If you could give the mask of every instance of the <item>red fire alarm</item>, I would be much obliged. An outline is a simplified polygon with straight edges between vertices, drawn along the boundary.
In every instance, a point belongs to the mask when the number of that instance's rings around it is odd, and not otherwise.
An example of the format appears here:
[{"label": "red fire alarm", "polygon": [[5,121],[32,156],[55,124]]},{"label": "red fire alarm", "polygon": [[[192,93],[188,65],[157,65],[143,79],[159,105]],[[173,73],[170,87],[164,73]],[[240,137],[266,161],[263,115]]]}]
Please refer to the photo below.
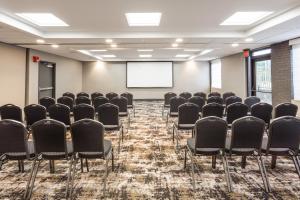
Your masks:
[{"label": "red fire alarm", "polygon": [[40,60],[39,56],[32,56],[32,61],[35,62],[39,62]]},{"label": "red fire alarm", "polygon": [[243,53],[244,57],[247,58],[251,55],[250,54],[249,50],[244,50]]}]

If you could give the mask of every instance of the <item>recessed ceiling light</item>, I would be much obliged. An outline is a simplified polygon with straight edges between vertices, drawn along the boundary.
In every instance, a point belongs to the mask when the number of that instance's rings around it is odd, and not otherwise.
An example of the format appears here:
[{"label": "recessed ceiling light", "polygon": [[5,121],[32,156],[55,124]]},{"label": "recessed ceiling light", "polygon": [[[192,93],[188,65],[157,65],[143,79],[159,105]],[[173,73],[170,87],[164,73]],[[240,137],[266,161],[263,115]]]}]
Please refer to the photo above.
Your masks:
[{"label": "recessed ceiling light", "polygon": [[199,49],[184,49],[185,52],[198,52],[202,50]]},{"label": "recessed ceiling light", "polygon": [[65,23],[65,22],[57,17],[51,13],[15,13],[20,17],[21,17],[34,24],[40,26],[69,26],[69,25]]},{"label": "recessed ceiling light", "polygon": [[143,52],[152,52],[154,50],[152,49],[139,49],[136,51]]},{"label": "recessed ceiling light", "polygon": [[179,42],[183,42],[183,39],[182,38],[178,38],[177,37],[176,42],[181,43]]},{"label": "recessed ceiling light", "polygon": [[181,58],[185,58],[191,56],[187,54],[178,54],[174,57]]},{"label": "recessed ceiling light", "polygon": [[129,26],[159,26],[161,17],[161,13],[125,13],[127,20]]},{"label": "recessed ceiling light", "polygon": [[110,45],[112,48],[116,48],[117,46],[117,44],[112,44]]},{"label": "recessed ceiling light", "polygon": [[251,42],[255,40],[252,38],[247,38],[246,37],[245,42]]},{"label": "recessed ceiling light", "polygon": [[112,43],[114,41],[111,39],[106,39],[105,42],[108,43]]},{"label": "recessed ceiling light", "polygon": [[260,11],[258,12],[237,12],[235,13],[219,25],[250,25],[256,22],[273,13],[273,12]]},{"label": "recessed ceiling light", "polygon": [[51,44],[52,48],[58,48],[60,46],[56,44],[52,44],[52,46]]},{"label": "recessed ceiling light", "polygon": [[177,43],[173,43],[172,46],[173,47],[178,47],[178,44]]},{"label": "recessed ceiling light", "polygon": [[203,50],[200,54],[200,55],[204,55],[209,53],[213,51],[213,49],[205,49],[207,50]]},{"label": "recessed ceiling light", "polygon": [[88,51],[95,52],[106,52],[108,50],[102,49],[93,49]]},{"label": "recessed ceiling light", "polygon": [[45,41],[41,39],[37,39],[36,42],[39,44],[44,44],[45,42]]},{"label": "recessed ceiling light", "polygon": [[100,55],[101,57],[108,58],[115,58],[116,56],[111,54],[109,55]]},{"label": "recessed ceiling light", "polygon": [[149,58],[153,56],[150,54],[141,54],[143,55],[139,55],[139,57],[144,58]]},{"label": "recessed ceiling light", "polygon": [[240,45],[238,43],[234,43],[230,45],[233,47],[238,47]]}]

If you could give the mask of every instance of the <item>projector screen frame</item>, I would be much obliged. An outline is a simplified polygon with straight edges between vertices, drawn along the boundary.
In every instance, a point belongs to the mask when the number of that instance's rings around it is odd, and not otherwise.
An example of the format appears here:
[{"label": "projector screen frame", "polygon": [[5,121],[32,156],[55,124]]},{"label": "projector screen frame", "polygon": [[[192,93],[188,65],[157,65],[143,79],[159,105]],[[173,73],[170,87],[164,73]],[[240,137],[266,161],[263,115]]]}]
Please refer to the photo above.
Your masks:
[{"label": "projector screen frame", "polygon": [[[172,61],[126,61],[126,88],[131,89],[148,89],[146,88],[151,89],[159,89],[174,88],[174,62]],[[152,62],[168,62],[172,64],[172,86],[170,87],[128,87],[128,80],[127,82],[128,76],[127,78],[128,74],[127,72],[128,62],[132,62],[130,63],[137,62],[146,62],[144,63],[149,62],[147,63]]]}]

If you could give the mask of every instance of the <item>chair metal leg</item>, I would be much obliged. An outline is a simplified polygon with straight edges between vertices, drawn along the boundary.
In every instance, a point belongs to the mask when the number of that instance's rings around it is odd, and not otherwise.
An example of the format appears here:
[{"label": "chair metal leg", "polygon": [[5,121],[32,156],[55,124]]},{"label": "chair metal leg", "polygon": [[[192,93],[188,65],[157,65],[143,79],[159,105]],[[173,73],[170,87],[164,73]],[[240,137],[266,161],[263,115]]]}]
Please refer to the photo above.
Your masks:
[{"label": "chair metal leg", "polygon": [[83,159],[81,158],[80,157],[81,169],[82,174],[84,172],[83,167]]},{"label": "chair metal leg", "polygon": [[173,125],[173,129],[172,134],[173,143],[174,143],[175,137],[175,132],[174,134],[175,130],[175,125]]},{"label": "chair metal leg", "polygon": [[38,161],[37,165],[36,162],[34,162],[32,171],[30,176],[29,183],[28,181],[25,193],[25,198],[26,200],[31,198],[32,193],[34,186],[34,184],[38,170],[39,166],[40,166],[41,160],[38,160]]},{"label": "chair metal leg", "polygon": [[88,173],[89,171],[89,167],[87,157],[85,160],[87,171]]},{"label": "chair metal leg", "polygon": [[169,117],[169,113],[167,113],[167,116],[166,125],[168,131],[168,125]]},{"label": "chair metal leg", "polygon": [[184,169],[186,169],[186,165],[187,157],[187,147],[185,147],[184,161]]},{"label": "chair metal leg", "polygon": [[263,181],[264,187],[267,193],[271,192],[269,181],[267,175],[266,169],[262,158],[259,154],[258,156],[256,156],[261,174]]},{"label": "chair metal leg", "polygon": [[111,151],[113,151],[110,153],[112,153],[111,157],[112,165],[112,171],[114,171],[114,152],[113,147]]},{"label": "chair metal leg", "polygon": [[180,130],[176,129],[176,150],[178,153],[179,149],[179,131]]},{"label": "chair metal leg", "polygon": [[71,178],[71,174],[73,165],[74,156],[71,156],[71,160],[68,162],[70,162],[69,165],[68,175],[66,189],[66,197],[65,195],[66,199],[68,199],[70,195],[69,194],[69,187]]},{"label": "chair metal leg", "polygon": [[223,156],[222,154],[222,160],[223,166],[225,173],[225,177],[227,185],[228,191],[228,192],[232,192],[232,185],[231,178],[228,166],[228,163],[227,158],[225,153]]},{"label": "chair metal leg", "polygon": [[216,157],[217,159],[216,155],[213,155],[212,158],[212,168],[215,169],[216,169]]},{"label": "chair metal leg", "polygon": [[162,107],[162,118],[164,115],[164,104]]},{"label": "chair metal leg", "polygon": [[196,187],[195,182],[195,169],[193,156],[191,152],[189,150],[190,161],[191,159],[192,173],[192,181],[193,189],[195,192]]},{"label": "chair metal leg", "polygon": [[78,159],[75,157],[77,156],[75,156],[73,164],[73,167],[71,173],[71,183],[69,195],[71,200],[72,198],[73,190],[74,186],[74,182],[76,170],[76,167]]},{"label": "chair metal leg", "polygon": [[274,169],[276,167],[276,163],[277,157],[275,154],[273,157],[272,155],[271,165],[271,169]]},{"label": "chair metal leg", "polygon": [[106,164],[105,165],[105,174],[104,178],[103,191],[103,197],[105,200],[106,194],[106,183],[108,175],[108,160],[110,159],[105,159]]},{"label": "chair metal leg", "polygon": [[55,167],[54,160],[49,160],[49,163],[50,173],[54,173],[55,172],[55,168],[54,165]]},{"label": "chair metal leg", "polygon": [[242,156],[241,166],[244,170],[246,166],[246,156]]},{"label": "chair metal leg", "polygon": [[[118,147],[118,154],[120,154],[121,138],[123,138],[123,131],[122,126],[120,130],[119,131]],[[122,139],[122,141],[123,141],[123,140]]]},{"label": "chair metal leg", "polygon": [[31,181],[33,174],[34,173],[37,159],[35,158],[33,162],[29,178],[26,185],[26,191],[25,189],[24,199],[27,199],[29,188],[31,184]]},{"label": "chair metal leg", "polygon": [[296,170],[299,177],[300,179],[300,164],[298,159],[297,156],[292,156],[292,157],[294,164]]}]

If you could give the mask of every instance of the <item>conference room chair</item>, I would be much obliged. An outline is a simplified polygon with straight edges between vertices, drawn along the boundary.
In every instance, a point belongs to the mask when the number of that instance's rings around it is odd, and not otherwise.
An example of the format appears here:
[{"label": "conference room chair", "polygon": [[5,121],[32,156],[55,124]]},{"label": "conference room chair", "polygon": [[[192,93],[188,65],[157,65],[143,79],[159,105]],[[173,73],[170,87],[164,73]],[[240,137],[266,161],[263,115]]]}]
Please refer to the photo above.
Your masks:
[{"label": "conference room chair", "polygon": [[235,103],[242,103],[242,99],[240,97],[234,96],[229,96],[231,97],[227,97],[225,101],[225,99],[223,99],[225,104],[225,115],[227,111],[227,107],[232,104]]},{"label": "conference room chair", "polygon": [[276,118],[284,116],[292,116],[296,117],[298,109],[298,106],[294,104],[290,103],[286,102],[288,103],[282,103],[276,106],[274,110],[275,111],[275,115],[274,117]]},{"label": "conference room chair", "polygon": [[260,98],[255,96],[249,96],[251,97],[247,97],[244,101],[244,105],[245,103],[249,108],[249,112],[251,108],[254,104],[261,102]]},{"label": "conference room chair", "polygon": [[221,97],[221,94],[218,92],[212,92],[208,94],[208,97],[214,97],[212,96]]},{"label": "conference room chair", "polygon": [[179,148],[179,131],[192,131],[192,137],[194,134],[194,132],[193,132],[196,121],[199,119],[199,108],[196,104],[192,103],[184,103],[178,107],[178,120],[177,122],[173,124],[173,136],[172,138],[174,143],[175,135],[175,131],[176,133],[176,150],[180,149]]},{"label": "conference room chair", "polygon": [[191,98],[192,96],[192,94],[188,92],[183,92],[179,94],[179,96],[184,98],[187,99]]},{"label": "conference room chair", "polygon": [[94,119],[95,115],[95,111],[94,107],[88,104],[80,104],[76,105],[73,109],[73,111],[74,121],[78,121],[82,119]]},{"label": "conference room chair", "polygon": [[28,159],[33,156],[34,152],[34,149],[32,141],[28,141],[28,132],[25,127],[22,123],[14,120],[8,119],[0,120],[0,169],[2,169],[2,164],[7,161],[11,160],[18,161],[18,164],[19,172],[24,172],[24,160]]},{"label": "conference room chair", "polygon": [[225,152],[225,143],[227,131],[227,125],[226,121],[218,117],[210,117],[203,118],[198,120],[195,125],[195,137],[187,139],[187,144],[185,149],[184,168],[186,168],[187,157],[191,160],[192,174],[192,181],[193,189],[196,189],[195,178],[195,174],[196,156],[212,156],[212,168],[216,168],[216,159],[219,155],[222,159],[227,185],[229,192],[231,192],[231,187],[227,160]]},{"label": "conference room chair", "polygon": [[128,109],[132,109],[134,116],[135,118],[135,108],[133,102],[133,94],[127,92],[123,93],[119,96],[124,97],[126,98],[128,103],[127,107]]},{"label": "conference room chair", "polygon": [[71,131],[73,147],[73,155],[70,163],[71,173],[71,177],[68,182],[68,186],[71,181],[71,185],[66,187],[70,189],[68,190],[66,197],[72,200],[72,193],[74,186],[74,182],[76,171],[76,165],[79,159],[103,159],[105,162],[105,173],[103,183],[103,195],[105,199],[106,182],[108,175],[108,163],[110,159],[112,162],[112,172],[114,169],[114,158],[112,142],[109,140],[104,139],[104,135],[105,129],[101,123],[91,119],[83,119],[76,122],[71,125]]},{"label": "conference room chair", "polygon": [[208,117],[213,116],[221,118],[223,117],[224,109],[223,105],[222,105],[218,103],[209,103],[205,105],[204,105],[202,109],[202,117],[205,118],[203,117]]},{"label": "conference room chair", "polygon": [[232,104],[227,107],[227,114],[226,119],[229,127],[230,125],[231,127],[232,122],[237,119],[247,116],[248,112],[248,106],[242,103],[238,102]]},{"label": "conference room chair", "polygon": [[64,97],[61,97],[57,99],[57,103],[65,105],[69,107],[71,113],[73,111],[74,101],[71,97],[66,96],[62,96]]},{"label": "conference room chair", "polygon": [[164,103],[162,107],[162,117],[164,116],[164,112],[166,108],[170,108],[170,99],[177,96],[176,94],[172,92],[167,92],[169,93],[164,94]]},{"label": "conference room chair", "polygon": [[[262,153],[261,149],[263,138],[265,126],[265,122],[261,119],[251,116],[246,116],[236,120],[232,124],[231,132],[231,136],[226,142],[226,151],[230,157],[235,156],[242,156],[242,168],[245,168],[246,164],[246,156],[252,156],[256,157],[263,182],[266,193],[271,191],[265,168],[264,162],[262,158]],[[231,178],[228,179],[231,180]],[[232,186],[229,187],[232,188]],[[230,177],[230,173],[229,174]]]},{"label": "conference room chair", "polygon": [[95,109],[95,110],[100,106],[106,103],[109,103],[109,99],[103,96],[99,96],[101,97],[96,97],[98,98],[94,99],[93,105]]},{"label": "conference room chair", "polygon": [[207,99],[207,104],[212,103],[217,103],[221,105],[223,105],[223,99],[221,97],[217,96],[212,96]]},{"label": "conference room chair", "polygon": [[39,104],[45,107],[48,113],[48,109],[50,106],[55,104],[55,99],[50,97],[44,97],[39,99]]},{"label": "conference room chair", "polygon": [[231,92],[227,92],[223,93],[222,97],[224,101],[224,103],[225,103],[228,97],[236,96],[235,93]]},{"label": "conference room chair", "polygon": [[93,103],[94,101],[97,97],[101,97],[104,95],[101,93],[97,92],[93,92],[91,95],[91,99]]},{"label": "conference room chair", "polygon": [[27,128],[29,128],[36,122],[43,119],[46,119],[47,114],[46,108],[44,106],[35,104],[31,104],[24,107],[25,120],[26,122]]},{"label": "conference room chair", "polygon": [[194,96],[198,96],[203,98],[205,101],[207,97],[206,93],[202,92],[196,92],[195,94],[194,92]]},{"label": "conference room chair", "polygon": [[251,107],[250,112],[252,117],[253,116],[262,119],[266,123],[267,127],[269,127],[270,121],[272,117],[272,112],[273,108],[272,105],[271,105],[267,103],[261,102],[256,104],[255,104]]},{"label": "conference room chair", "polygon": [[198,96],[194,96],[190,98],[189,97],[188,102],[196,104],[199,108],[199,113],[203,112],[202,111],[202,109],[205,104],[205,99],[201,98],[203,97]]},{"label": "conference room chair", "polygon": [[278,156],[290,157],[293,160],[295,168],[300,178],[300,165],[299,156],[300,134],[300,119],[292,116],[283,116],[285,117],[280,117],[273,120],[270,125],[268,138],[264,137],[262,148],[266,155],[267,156],[272,155],[271,167],[273,170],[276,166],[277,155]]},{"label": "conference room chair", "polygon": [[123,97],[114,97],[114,98],[110,100],[110,104],[111,103],[117,106],[118,106],[119,110],[119,117],[126,117],[128,122],[128,124],[127,131],[130,126],[131,119],[130,118],[130,113],[128,111],[128,106],[127,108],[128,102],[127,98]]},{"label": "conference room chair", "polygon": [[77,98],[80,97],[85,97],[89,98],[89,94],[85,92],[81,92],[77,94]]},{"label": "conference room chair", "polygon": [[49,116],[50,118],[58,121],[64,123],[64,124],[68,129],[71,123],[70,118],[70,108],[68,106],[61,104],[58,103],[58,104],[53,105],[49,107]]},{"label": "conference room chair", "polygon": [[179,96],[178,97],[176,96],[177,97],[172,97],[170,100],[170,108],[168,113],[167,116],[166,125],[168,130],[169,118],[179,117],[178,116],[178,107],[183,104],[187,102],[187,99],[184,98]]},{"label": "conference room chair", "polygon": [[76,98],[75,103],[77,105],[82,104],[86,104],[91,105],[91,101],[88,97],[84,96],[80,96]]},{"label": "conference room chair", "polygon": [[75,95],[73,93],[69,92],[65,92],[65,94],[64,92],[62,96],[66,96],[72,98],[74,102],[75,98]]},{"label": "conference room chair", "polygon": [[105,131],[109,131],[110,132],[114,131],[118,131],[119,140],[118,141],[118,152],[120,152],[120,145],[121,139],[123,142],[124,136],[124,132],[122,123],[119,118],[119,107],[110,103],[106,103],[98,107],[96,111],[98,114],[98,121],[102,123],[104,127]]},{"label": "conference room chair", "polygon": [[23,122],[22,113],[22,109],[19,107],[13,104],[7,104],[0,107],[0,113],[2,121],[4,119],[10,119],[15,120],[21,122]]},{"label": "conference room chair", "polygon": [[111,100],[116,97],[118,97],[118,94],[113,92],[108,93],[106,95],[106,99],[107,97],[110,101]]},{"label": "conference room chair", "polygon": [[[35,155],[28,182],[26,187],[26,191],[23,199],[30,199],[33,191],[35,181],[41,162],[45,160],[49,161],[50,165],[50,173],[54,173],[55,170],[54,163],[55,160],[68,160],[71,165],[72,159],[71,161],[72,153],[72,145],[71,141],[67,141],[66,136],[66,126],[61,122],[51,119],[45,119],[37,122],[33,124],[32,129],[33,141],[35,149]],[[69,167],[68,174],[67,183],[70,181],[71,168]],[[50,107],[50,110],[54,107]],[[65,190],[68,191],[68,188]]]}]

